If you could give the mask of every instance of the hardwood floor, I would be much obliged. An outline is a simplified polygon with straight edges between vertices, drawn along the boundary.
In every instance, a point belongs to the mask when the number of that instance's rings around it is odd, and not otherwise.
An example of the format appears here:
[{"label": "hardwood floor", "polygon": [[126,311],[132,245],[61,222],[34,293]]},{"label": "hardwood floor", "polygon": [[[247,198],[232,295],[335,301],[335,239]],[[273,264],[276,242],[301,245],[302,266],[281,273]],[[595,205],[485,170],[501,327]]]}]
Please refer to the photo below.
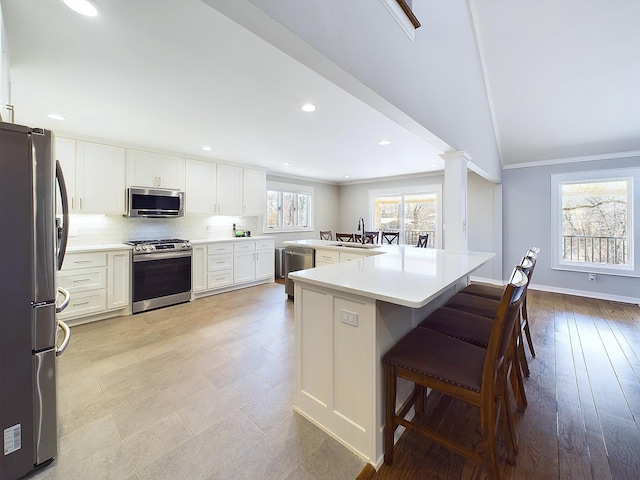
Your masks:
[{"label": "hardwood floor", "polygon": [[118,317],[72,328],[71,342],[58,364],[59,454],[54,462],[33,476],[31,480],[184,480],[238,480],[242,479],[305,480],[354,479],[365,465],[364,461],[292,410],[295,364],[293,302],[285,300],[283,284],[271,283],[131,316]]},{"label": "hardwood floor", "polygon": [[[371,469],[352,453],[291,410],[293,394],[293,302],[285,301],[283,285],[274,283],[129,317],[120,317],[72,328],[72,342],[59,363],[60,448],[57,461],[33,477],[39,480],[101,478],[135,480],[184,479],[338,479],[371,478]],[[516,466],[506,466],[505,479],[640,479],[640,307],[529,290],[530,318],[537,357],[530,360],[531,377],[525,381],[529,405],[524,415],[515,414],[520,450]],[[383,465],[373,476],[374,480],[403,479],[485,479],[482,469],[410,432],[399,440],[393,467]],[[438,424],[444,433],[462,435],[474,443],[475,412],[449,398],[429,399],[427,421]],[[441,421],[443,414],[453,414],[454,421]]]},{"label": "hardwood floor", "polygon": [[[516,466],[506,465],[504,479],[639,479],[640,474],[640,309],[637,305],[621,304],[600,300],[529,290],[530,323],[537,357],[529,361],[531,376],[525,381],[529,405],[523,416],[516,413],[519,453]],[[409,479],[485,479],[483,471],[460,457],[437,446],[414,432],[408,432],[397,442],[394,466],[383,465],[373,476],[374,480]],[[468,441],[474,441],[474,428],[478,413],[448,397],[429,400],[430,416],[424,420],[434,426],[445,415],[453,414],[454,422],[443,422],[439,427],[444,434],[460,437],[472,432]]]}]

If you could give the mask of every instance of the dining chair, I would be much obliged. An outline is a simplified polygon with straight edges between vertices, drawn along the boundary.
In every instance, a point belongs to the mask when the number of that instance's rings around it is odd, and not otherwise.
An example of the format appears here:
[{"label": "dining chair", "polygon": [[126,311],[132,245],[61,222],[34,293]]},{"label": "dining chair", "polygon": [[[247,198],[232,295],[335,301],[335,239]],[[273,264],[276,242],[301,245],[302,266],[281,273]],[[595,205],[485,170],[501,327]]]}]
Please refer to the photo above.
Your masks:
[{"label": "dining chair", "polygon": [[336,241],[354,242],[355,241],[355,237],[353,233],[336,233]]},{"label": "dining chair", "polygon": [[417,247],[423,248],[427,248],[428,236],[428,234],[423,234],[425,235],[419,235],[417,245]]},{"label": "dining chair", "polygon": [[380,233],[382,234],[381,243],[384,244],[386,240],[387,245],[388,244],[399,244],[399,232],[386,232],[384,231]]},{"label": "dining chair", "polygon": [[322,240],[327,240],[332,241],[333,239],[332,231],[330,230],[327,231],[321,231],[319,232],[321,241]]},{"label": "dining chair", "polygon": [[[492,324],[487,349],[483,348],[425,327],[413,329],[393,346],[383,357],[385,380],[384,462],[391,467],[394,457],[394,433],[398,426],[416,430],[428,438],[444,447],[470,459],[485,468],[489,478],[496,479],[500,477],[497,428],[502,427],[508,463],[514,464],[517,453],[517,442],[507,400],[508,392],[507,381],[509,365],[506,358],[527,283],[526,274],[516,269],[503,294],[496,318]],[[465,444],[427,427],[419,420],[425,416],[425,393],[429,389],[437,391],[479,408],[481,442],[478,446],[475,442]],[[397,381],[399,377],[414,384],[413,394],[396,410]],[[410,421],[405,418],[413,406],[415,415]],[[470,434],[477,431],[475,425],[470,425]],[[446,418],[435,423],[447,422]]]},{"label": "dining chair", "polygon": [[370,244],[375,244],[379,243],[379,231],[366,231],[365,234],[365,243]]}]

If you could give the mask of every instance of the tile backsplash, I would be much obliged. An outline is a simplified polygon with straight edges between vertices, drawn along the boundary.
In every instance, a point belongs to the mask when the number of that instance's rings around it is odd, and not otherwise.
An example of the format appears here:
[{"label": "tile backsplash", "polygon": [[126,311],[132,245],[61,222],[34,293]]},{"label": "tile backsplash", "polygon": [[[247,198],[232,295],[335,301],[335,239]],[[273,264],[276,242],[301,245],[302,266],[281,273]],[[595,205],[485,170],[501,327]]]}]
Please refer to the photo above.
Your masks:
[{"label": "tile backsplash", "polygon": [[229,238],[233,237],[233,223],[237,228],[251,231],[252,236],[262,235],[262,217],[256,216],[243,216],[239,217],[221,216],[186,216],[178,218],[157,219],[145,218],[128,218],[115,216],[97,215],[71,215],[69,223],[70,231],[69,246],[83,246],[121,243],[128,240],[176,238],[192,240],[212,238],[211,239]]}]

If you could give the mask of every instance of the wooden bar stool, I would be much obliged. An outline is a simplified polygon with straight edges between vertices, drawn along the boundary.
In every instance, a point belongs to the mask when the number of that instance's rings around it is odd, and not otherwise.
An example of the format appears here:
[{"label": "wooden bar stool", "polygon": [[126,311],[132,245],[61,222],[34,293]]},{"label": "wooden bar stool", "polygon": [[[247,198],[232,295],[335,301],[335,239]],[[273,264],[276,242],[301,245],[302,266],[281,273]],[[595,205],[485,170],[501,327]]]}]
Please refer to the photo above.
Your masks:
[{"label": "wooden bar stool", "polygon": [[333,239],[332,231],[330,230],[328,231],[321,231],[319,232],[321,241],[322,240],[327,240],[332,241]]},{"label": "wooden bar stool", "polygon": [[[517,447],[513,425],[507,403],[507,383],[508,369],[507,354],[527,283],[527,276],[517,269],[511,281],[505,289],[496,318],[493,322],[488,344],[486,349],[427,328],[415,328],[404,337],[384,355],[386,403],[385,407],[384,462],[389,465],[393,465],[394,449],[394,432],[399,425],[417,430],[428,438],[455,452],[472,460],[485,467],[490,478],[499,478],[500,472],[498,459],[496,427],[503,426],[509,462],[514,464]],[[453,397],[479,408],[482,443],[480,447],[482,453],[405,418],[413,405],[418,418],[424,414],[424,395],[426,387]],[[414,392],[397,412],[396,404],[397,380],[398,376],[414,383]]]},{"label": "wooden bar stool", "polygon": [[[459,292],[495,300],[499,300],[503,289],[502,287],[472,283]],[[531,336],[529,322],[527,300],[525,296],[522,308],[521,326],[525,334],[531,355],[535,358],[536,355]],[[528,272],[528,279],[530,284],[540,248],[534,245],[525,255],[533,264]]]}]

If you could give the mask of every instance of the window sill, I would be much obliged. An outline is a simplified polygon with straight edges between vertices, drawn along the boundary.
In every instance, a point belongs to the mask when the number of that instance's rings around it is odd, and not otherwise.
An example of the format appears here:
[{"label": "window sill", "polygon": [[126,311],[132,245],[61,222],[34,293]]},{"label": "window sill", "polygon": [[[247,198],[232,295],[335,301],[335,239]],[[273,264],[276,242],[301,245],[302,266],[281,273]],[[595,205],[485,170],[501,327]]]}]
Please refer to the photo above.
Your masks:
[{"label": "window sill", "polygon": [[312,232],[315,230],[312,228],[267,228],[269,229],[264,229],[263,234],[274,234],[291,233],[308,232]]}]

